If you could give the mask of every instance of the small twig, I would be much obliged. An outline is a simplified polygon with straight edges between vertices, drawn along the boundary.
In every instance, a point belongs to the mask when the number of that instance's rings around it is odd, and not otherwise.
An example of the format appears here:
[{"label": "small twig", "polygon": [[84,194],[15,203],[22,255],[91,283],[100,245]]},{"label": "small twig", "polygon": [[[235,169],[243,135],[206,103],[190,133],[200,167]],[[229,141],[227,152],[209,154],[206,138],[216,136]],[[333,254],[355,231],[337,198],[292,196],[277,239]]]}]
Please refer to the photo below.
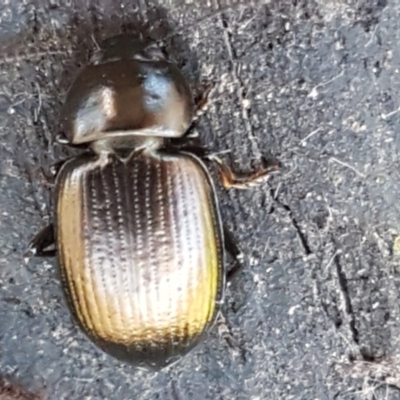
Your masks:
[{"label": "small twig", "polygon": [[381,114],[382,119],[386,120],[399,112],[400,112],[400,106],[398,109],[394,110],[393,111],[388,113],[389,114]]},{"label": "small twig", "polygon": [[256,12],[254,16],[250,18],[239,27],[238,32],[240,34],[244,32],[244,31],[248,26],[251,22],[252,22],[259,16]]},{"label": "small twig", "polygon": [[35,109],[34,122],[37,123],[39,118],[39,116],[42,106],[42,98],[41,94],[40,85],[36,82],[35,81],[35,85],[37,89],[38,93],[38,103],[39,101],[38,107],[39,108]]},{"label": "small twig", "polygon": [[328,262],[324,270],[324,273],[326,273],[332,264],[335,259],[335,257],[341,253],[340,249],[339,251],[338,249],[332,256]]},{"label": "small twig", "polygon": [[219,158],[216,156],[223,154],[228,154],[232,151],[229,149],[225,149],[227,150],[219,150],[221,151],[211,153],[205,156],[205,158],[211,161],[213,161],[217,158]]},{"label": "small twig", "polygon": [[281,187],[282,187],[282,183],[280,182],[279,182],[275,191],[273,195],[273,199],[276,200],[278,199],[279,192]]},{"label": "small twig", "polygon": [[370,38],[366,44],[365,47],[368,47],[372,42],[375,36],[377,30],[378,24],[377,24],[372,32],[370,36]]},{"label": "small twig", "polygon": [[101,47],[95,37],[93,33],[92,33],[91,37],[93,42],[95,46],[97,51],[101,50]]},{"label": "small twig", "polygon": [[315,98],[318,94],[317,88],[323,87],[331,83],[340,77],[344,75],[344,68],[340,73],[332,78],[325,82],[323,82],[315,86],[310,92],[307,97]]},{"label": "small twig", "polygon": [[363,178],[366,178],[366,175],[365,175],[352,166],[334,157],[330,157],[330,161],[333,161],[337,163],[350,169],[356,173],[358,175]]},{"label": "small twig", "polygon": [[300,144],[304,145],[305,143],[306,145],[306,141],[319,132],[322,128],[320,127],[318,128],[317,129],[313,131],[300,141]]}]

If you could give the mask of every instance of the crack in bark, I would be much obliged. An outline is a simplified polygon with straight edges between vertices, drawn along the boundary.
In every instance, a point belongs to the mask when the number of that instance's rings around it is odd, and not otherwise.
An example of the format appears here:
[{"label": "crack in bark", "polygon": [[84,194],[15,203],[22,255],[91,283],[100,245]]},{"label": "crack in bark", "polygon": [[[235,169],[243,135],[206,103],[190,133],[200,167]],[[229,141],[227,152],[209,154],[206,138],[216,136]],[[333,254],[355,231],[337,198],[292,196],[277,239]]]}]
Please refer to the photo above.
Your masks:
[{"label": "crack in bark", "polygon": [[[360,339],[358,330],[356,326],[356,318],[354,313],[350,294],[348,288],[348,280],[342,266],[339,261],[339,255],[338,253],[333,256],[332,261],[334,265],[338,283],[338,287],[342,300],[342,307],[340,307],[344,315],[343,318],[335,319],[332,317],[322,303],[321,304],[322,309],[328,317],[334,324],[338,330],[344,321],[347,324],[352,341],[356,346],[358,350],[359,348]],[[308,243],[306,235],[301,230],[297,220],[294,216],[290,206],[280,201],[279,199],[275,198],[271,189],[271,195],[275,203],[285,210],[289,216],[292,224],[295,229],[301,244],[306,255],[311,255],[313,253]],[[313,278],[316,284],[318,282]]]},{"label": "crack in bark", "polygon": [[300,242],[303,248],[304,252],[307,256],[312,254],[313,253],[308,243],[308,241],[305,234],[301,230],[297,220],[294,216],[292,210],[287,204],[283,203],[278,199],[273,197],[273,193],[271,193],[272,197],[274,200],[274,202],[284,209],[288,214],[292,224],[295,229]]},{"label": "crack in bark", "polygon": [[[321,307],[330,320],[334,323],[336,329],[339,329],[343,322],[346,322],[350,333],[352,342],[359,348],[360,338],[358,330],[356,326],[356,318],[354,312],[348,287],[348,281],[342,266],[339,261],[339,254],[337,253],[332,257],[332,262],[335,266],[335,271],[338,283],[338,287],[342,300],[342,313],[344,314],[343,318],[337,319],[335,320],[327,311],[327,310],[321,302]],[[313,253],[308,243],[306,235],[301,230],[297,220],[294,216],[290,206],[282,202],[274,196],[272,189],[271,190],[271,196],[276,204],[285,210],[288,214],[294,227],[306,255],[310,255]],[[316,284],[318,282],[313,278]],[[318,294],[319,290],[317,290]]]},{"label": "crack in bark", "polygon": [[359,333],[356,327],[356,319],[354,313],[352,304],[351,299],[348,288],[348,281],[346,277],[345,273],[339,261],[339,255],[335,255],[334,262],[336,273],[338,279],[339,289],[342,297],[343,307],[343,311],[346,317],[353,341],[358,345],[359,343]]}]

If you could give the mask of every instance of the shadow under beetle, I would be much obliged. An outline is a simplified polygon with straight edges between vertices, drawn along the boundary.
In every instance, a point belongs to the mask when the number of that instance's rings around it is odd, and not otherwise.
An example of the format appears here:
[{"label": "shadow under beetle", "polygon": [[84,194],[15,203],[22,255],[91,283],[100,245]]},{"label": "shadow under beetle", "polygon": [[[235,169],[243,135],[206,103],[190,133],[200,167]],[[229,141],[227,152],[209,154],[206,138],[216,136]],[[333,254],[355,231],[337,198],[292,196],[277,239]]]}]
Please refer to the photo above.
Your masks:
[{"label": "shadow under beetle", "polygon": [[[67,144],[74,145],[88,144],[92,151],[65,161],[56,178],[55,223],[42,231],[31,241],[30,250],[37,255],[49,255],[46,249],[52,242],[56,245],[63,284],[71,310],[88,336],[105,351],[118,358],[145,367],[160,368],[174,362],[196,345],[212,324],[222,303],[224,287],[224,235],[213,183],[203,162],[195,155],[173,145],[174,139],[183,138],[193,120],[195,107],[189,86],[182,74],[153,41],[139,37],[123,35],[108,39],[78,76],[68,93],[62,113],[61,123]],[[224,185],[242,188],[263,181],[269,170],[263,169],[248,177],[237,178],[226,165],[217,159]]]}]

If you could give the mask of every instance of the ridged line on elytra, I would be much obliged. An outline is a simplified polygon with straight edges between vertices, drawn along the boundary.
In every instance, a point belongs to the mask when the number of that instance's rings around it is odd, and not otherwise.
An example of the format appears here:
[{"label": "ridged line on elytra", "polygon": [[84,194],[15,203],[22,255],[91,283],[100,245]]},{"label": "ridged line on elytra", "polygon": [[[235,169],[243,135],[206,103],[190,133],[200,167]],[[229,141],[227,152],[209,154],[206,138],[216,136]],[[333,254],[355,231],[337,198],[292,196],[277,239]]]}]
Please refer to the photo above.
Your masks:
[{"label": "ridged line on elytra", "polygon": [[156,212],[152,207],[152,203],[155,199],[151,190],[157,187],[157,183],[153,176],[154,165],[153,164],[154,160],[147,155],[146,158],[146,166],[148,169],[148,181],[146,178],[145,205],[146,227],[147,234],[150,264],[149,266],[150,274],[149,297],[150,295],[149,307],[151,311],[150,316],[151,314],[152,337],[153,341],[150,343],[155,346],[161,336],[157,329],[159,318],[159,310],[157,306],[158,288],[156,284],[159,273],[157,262],[159,261],[158,256],[158,249],[155,248],[154,237],[154,232],[155,216],[152,212]]},{"label": "ridged line on elytra", "polygon": [[[214,251],[210,254],[210,258],[214,263],[209,263],[208,267],[210,275],[212,278],[210,282],[212,286],[209,289],[213,296],[213,303],[209,307],[207,316],[207,320],[209,323],[212,319],[216,306],[215,302],[217,298],[218,294],[218,288],[220,277],[220,250],[217,243],[220,239],[218,229],[221,229],[216,226],[215,219],[215,209],[216,205],[211,200],[212,193],[210,193],[211,189],[210,185],[208,182],[205,202],[204,207],[211,211],[210,219],[207,219],[207,225],[205,231],[214,233],[213,237],[209,234],[206,236],[207,244],[206,246]],[[214,265],[215,262],[218,265]]]},{"label": "ridged line on elytra", "polygon": [[[73,232],[72,236],[77,243],[78,249],[71,249],[70,254],[75,254],[75,259],[70,265],[73,277],[72,279],[77,295],[77,304],[75,304],[76,309],[79,310],[83,320],[87,326],[88,324],[89,315],[84,290],[85,290],[82,276],[83,258],[82,250],[83,243],[81,219],[79,219],[73,223]],[[78,168],[71,173],[72,184],[74,200],[72,202],[74,205],[74,211],[82,209],[82,200],[83,202],[82,193],[82,177],[81,170]],[[79,250],[78,257],[76,257],[76,250]],[[73,218],[76,218],[75,213],[73,213]]]},{"label": "ridged line on elytra", "polygon": [[[123,299],[129,299],[130,294],[129,291],[129,271],[130,261],[127,256],[128,251],[126,244],[127,239],[124,230],[125,221],[122,212],[122,195],[125,189],[120,187],[118,175],[122,175],[117,173],[115,163],[114,161],[111,165],[113,178],[115,185],[115,190],[118,221],[119,235],[121,262],[121,268],[118,272],[120,279],[119,286],[124,288]],[[127,325],[125,321],[126,311],[126,303],[124,300],[123,307],[120,311],[123,318],[122,326],[123,330],[123,337],[126,344],[129,333],[129,325]],[[130,307],[129,313],[132,315],[132,308]],[[121,292],[118,293],[118,298],[121,298]],[[125,171],[121,171],[123,176]]]},{"label": "ridged line on elytra", "polygon": [[[195,204],[198,218],[196,218],[197,247],[200,249],[199,254],[199,265],[195,272],[197,275],[192,277],[192,281],[196,284],[195,288],[197,293],[202,297],[202,301],[197,301],[196,306],[193,310],[193,328],[197,328],[196,335],[201,334],[207,322],[204,311],[209,309],[210,295],[209,285],[213,275],[209,270],[210,254],[210,250],[207,246],[204,236],[213,232],[205,232],[206,224],[208,220],[210,211],[204,207],[204,182],[202,179],[204,173],[202,169],[195,160],[189,159],[193,172],[188,177],[190,188],[190,196]],[[194,190],[195,186],[199,188],[195,194]]]},{"label": "ridged line on elytra", "polygon": [[134,277],[133,277],[135,265],[136,260],[134,258],[133,253],[134,255],[133,248],[134,244],[133,235],[134,230],[132,218],[131,207],[133,203],[131,200],[131,193],[130,189],[132,184],[129,173],[130,171],[125,164],[123,164],[124,172],[123,174],[122,191],[125,195],[125,205],[124,210],[126,210],[125,216],[126,220],[127,228],[127,246],[128,268],[129,266],[128,275],[126,278],[128,282],[129,291],[125,294],[129,300],[130,307],[131,313],[129,316],[129,338],[132,342],[132,329],[134,326],[135,320],[134,322],[135,317],[134,313],[136,312],[134,304],[133,294],[134,290]]},{"label": "ridged line on elytra", "polygon": [[207,302],[207,306],[206,313],[203,317],[203,327],[206,327],[210,320],[210,315],[215,307],[216,289],[216,281],[218,278],[218,265],[216,265],[218,256],[216,253],[216,244],[218,234],[211,220],[214,218],[215,206],[210,206],[209,199],[209,195],[210,185],[206,177],[206,173],[203,169],[203,166],[196,160],[203,173],[196,178],[200,180],[197,184],[204,189],[202,192],[201,211],[201,215],[206,216],[203,220],[203,245],[207,255],[203,273],[207,280],[202,280],[204,286],[205,281],[205,299]]},{"label": "ridged line on elytra", "polygon": [[[214,234],[213,230],[209,230],[209,219],[211,210],[209,210],[203,205],[207,200],[205,196],[205,186],[202,178],[204,173],[202,169],[195,160],[190,160],[194,163],[196,163],[197,168],[201,168],[202,175],[196,174],[195,176],[191,176],[192,186],[197,186],[203,189],[198,194],[197,204],[201,207],[198,208],[198,213],[201,217],[202,224],[201,228],[202,237],[198,239],[199,245],[203,251],[202,252],[202,268],[197,277],[197,282],[201,289],[201,293],[203,297],[203,301],[197,303],[197,309],[195,310],[196,320],[199,326],[205,327],[207,322],[207,317],[210,307],[211,295],[210,284],[212,284],[214,272],[212,269],[212,244],[210,247],[210,236]],[[206,311],[206,315],[202,315],[204,311]],[[204,259],[204,253],[206,256]],[[205,276],[206,282],[204,279]]]},{"label": "ridged line on elytra", "polygon": [[[152,164],[153,179],[156,183],[154,187],[154,193],[152,193],[152,198],[156,199],[153,211],[152,238],[156,241],[157,245],[156,251],[157,255],[156,262],[157,260],[155,275],[154,285],[156,289],[156,304],[158,304],[162,298],[161,284],[161,280],[165,275],[165,257],[163,257],[165,248],[163,240],[160,241],[156,233],[163,223],[164,215],[162,214],[163,200],[163,193],[162,182],[160,178],[160,163],[156,157],[152,157]],[[156,331],[157,341],[160,343],[165,343],[165,328],[162,327],[162,320],[163,316],[160,311],[160,307],[157,307],[156,315],[157,327]],[[163,234],[162,238],[165,238],[165,234]],[[157,220],[153,217],[156,216]]]},{"label": "ridged line on elytra", "polygon": [[153,211],[151,207],[151,201],[154,201],[151,191],[151,186],[150,184],[152,176],[152,166],[150,157],[146,155],[145,160],[146,169],[145,190],[145,214],[147,238],[150,264],[148,267],[150,276],[147,295],[148,308],[150,309],[149,318],[151,327],[152,325],[151,340],[150,346],[156,346],[156,342],[154,340],[154,336],[160,336],[155,332],[159,318],[158,311],[155,300],[157,297],[157,287],[155,284],[157,277],[157,265],[155,262],[157,258],[156,250],[154,244],[154,234],[153,230],[154,224],[154,218]]},{"label": "ridged line on elytra", "polygon": [[[204,266],[204,253],[209,250],[203,246],[205,244],[200,237],[200,232],[204,232],[204,226],[200,226],[199,222],[199,218],[203,219],[204,215],[199,207],[199,195],[202,196],[202,185],[198,185],[199,189],[195,196],[194,191],[194,187],[198,172],[196,168],[198,165],[193,165],[193,161],[189,158],[187,167],[184,170],[186,189],[188,193],[189,201],[192,206],[195,224],[191,224],[194,233],[193,238],[195,241],[195,250],[197,254],[196,261],[196,267],[190,269],[189,286],[189,292],[192,296],[195,290],[202,296],[204,296],[205,292],[197,290],[200,282],[200,271]],[[201,318],[200,312],[202,307],[205,305],[203,301],[198,301],[197,298],[194,304],[196,307],[190,307],[188,318],[190,322],[189,329],[189,337],[193,336],[201,331],[199,318]],[[208,300],[206,297],[204,301]]]},{"label": "ridged line on elytra", "polygon": [[206,189],[205,194],[206,198],[203,206],[206,211],[209,212],[208,227],[205,232],[213,232],[213,236],[208,235],[207,239],[208,241],[207,247],[214,249],[211,259],[214,260],[214,264],[209,266],[209,274],[210,272],[212,287],[209,288],[213,294],[212,301],[214,302],[210,306],[207,319],[209,325],[213,320],[217,309],[216,301],[221,299],[223,289],[222,285],[223,277],[223,267],[221,235],[221,224],[218,212],[218,204],[214,187],[211,178],[200,160],[196,161],[201,165],[204,172],[203,177],[202,177],[205,181],[202,186]]},{"label": "ridged line on elytra", "polygon": [[224,258],[224,248],[223,227],[220,219],[220,215],[218,209],[218,203],[214,187],[210,182],[209,203],[209,207],[213,207],[214,212],[213,215],[213,219],[212,219],[215,232],[217,232],[216,238],[217,236],[218,240],[216,241],[217,247],[217,255],[218,269],[217,271],[218,275],[216,295],[216,300],[221,301],[224,291],[223,283],[225,279]]},{"label": "ridged line on elytra", "polygon": [[[92,253],[87,262],[94,265],[96,269],[95,273],[96,279],[93,284],[96,285],[96,293],[100,292],[98,287],[99,283],[98,277],[100,274],[100,279],[102,288],[101,299],[97,295],[97,302],[99,311],[100,309],[98,322],[101,326],[103,339],[107,339],[107,337],[112,330],[112,324],[111,313],[108,302],[103,302],[107,295],[107,282],[105,281],[106,277],[102,269],[102,264],[106,257],[105,251],[102,245],[102,240],[98,241],[99,240],[97,236],[102,234],[99,223],[101,219],[98,212],[98,207],[100,203],[99,197],[97,191],[101,182],[101,169],[105,166],[100,166],[93,170],[91,175],[92,181],[92,200],[91,209],[93,216],[91,223],[91,228],[94,233],[94,243],[99,244],[99,249],[93,248],[92,244]],[[99,254],[103,255],[100,259],[96,256]]]},{"label": "ridged line on elytra", "polygon": [[[163,301],[160,297],[160,280],[165,278],[169,276],[169,271],[166,270],[168,266],[167,257],[167,251],[165,241],[167,233],[166,232],[165,209],[164,204],[166,200],[165,194],[163,189],[162,169],[160,160],[157,158],[155,158],[156,165],[157,183],[157,197],[158,211],[160,227],[161,234],[157,236],[162,238],[160,246],[161,248],[160,250],[161,258],[159,262],[160,270],[157,277],[157,281],[158,295],[157,302]],[[166,332],[162,333],[161,334],[161,330],[159,334],[161,340],[166,340]],[[158,320],[160,320],[160,315],[158,315]]]},{"label": "ridged line on elytra", "polygon": [[213,237],[208,236],[208,242],[207,246],[214,248],[214,257],[216,264],[212,274],[216,279],[212,279],[214,296],[213,298],[214,302],[209,309],[208,318],[208,325],[213,321],[215,313],[217,309],[216,302],[220,300],[222,296],[223,290],[222,284],[223,280],[223,255],[221,239],[221,222],[219,218],[218,207],[218,202],[217,200],[214,186],[210,176],[201,160],[198,160],[196,156],[192,156],[201,165],[204,172],[203,178],[205,181],[202,186],[206,188],[206,197],[204,205],[205,210],[210,212],[210,220],[208,220],[212,225],[207,228],[206,231],[213,231]]},{"label": "ridged line on elytra", "polygon": [[[77,245],[79,251],[78,256],[74,261],[75,261],[71,266],[74,272],[73,274],[75,286],[79,298],[77,307],[78,307],[87,326],[90,326],[90,320],[88,307],[85,295],[85,282],[83,274],[83,265],[84,241],[82,227],[82,215],[80,215],[81,218],[77,218],[77,221],[75,221],[73,230],[75,231],[72,237],[78,242]],[[75,204],[74,211],[83,209],[83,194],[82,190],[83,186],[83,180],[84,170],[77,168],[72,174],[75,181],[75,185],[73,185],[75,200]],[[73,254],[76,254],[76,250],[72,248]],[[74,218],[76,218],[76,213],[74,213]]]},{"label": "ridged line on elytra", "polygon": [[204,189],[202,192],[201,211],[201,215],[206,216],[203,220],[203,248],[205,249],[207,256],[204,265],[203,275],[206,279],[205,282],[203,278],[202,283],[206,282],[205,297],[205,301],[207,301],[207,306],[206,315],[204,315],[203,325],[204,329],[210,321],[210,315],[214,309],[216,294],[216,283],[218,271],[217,272],[218,264],[216,267],[217,256],[215,247],[217,238],[217,232],[214,228],[213,224],[209,221],[213,218],[215,207],[210,207],[209,198],[209,183],[205,177],[205,173],[202,166],[199,165],[202,171],[202,175],[197,177],[201,181],[197,183]]},{"label": "ridged line on elytra", "polygon": [[[107,253],[109,261],[109,274],[104,270],[104,264],[101,269],[103,276],[112,274],[111,275],[111,280],[105,284],[113,286],[113,290],[110,291],[114,293],[119,293],[116,272],[117,265],[118,261],[115,257],[115,249],[113,245],[114,241],[114,231],[112,222],[111,209],[112,205],[109,196],[112,192],[106,181],[107,177],[103,168],[100,171],[101,182],[105,195],[105,214],[106,230],[105,234],[107,238],[108,247],[107,248]],[[114,336],[116,327],[119,333],[122,323],[121,315],[120,313],[121,305],[119,301],[119,296],[116,296],[119,310],[115,310],[115,302],[113,302],[113,312],[111,318],[111,336]],[[107,290],[106,300],[109,299],[110,290]],[[118,317],[119,317],[119,321],[117,322]]]},{"label": "ridged line on elytra", "polygon": [[[94,179],[95,170],[99,167],[96,165],[87,176],[86,189],[88,190],[88,194],[82,208],[86,211],[82,222],[84,226],[87,244],[85,247],[85,261],[87,265],[85,267],[89,269],[90,275],[90,282],[86,285],[91,287],[93,300],[94,320],[101,321],[103,310],[99,310],[99,305],[98,288],[94,286],[97,282],[95,269],[96,267],[96,263],[92,256],[91,252],[93,252],[93,231],[98,232],[96,224],[99,218],[98,213],[98,203],[96,200],[96,195]],[[94,324],[93,322],[92,334],[99,338],[101,332],[97,332],[94,328]],[[93,254],[97,254],[95,250]],[[90,212],[90,218],[88,212]],[[91,246],[87,245],[91,244]]]},{"label": "ridged line on elytra", "polygon": [[[177,166],[178,190],[180,202],[179,203],[180,208],[181,208],[178,221],[182,223],[180,226],[181,234],[177,237],[179,237],[179,246],[183,249],[182,254],[183,255],[182,262],[182,266],[192,265],[192,252],[189,244],[189,249],[186,249],[187,241],[182,244],[182,237],[185,236],[187,239],[189,230],[188,228],[189,222],[187,216],[188,211],[186,207],[185,196],[181,170],[180,166],[178,161]],[[183,326],[181,318],[184,305],[180,301],[178,304],[178,317],[179,315],[178,333],[181,341],[184,342],[186,338],[187,328],[187,321],[183,321]],[[187,289],[187,281],[183,283],[186,285],[183,289],[181,286],[181,294]],[[189,252],[189,260],[186,259]],[[184,231],[186,235],[183,235]]]},{"label": "ridged line on elytra", "polygon": [[[210,189],[209,196],[209,207],[214,210],[213,217],[213,222],[215,231],[218,232],[217,249],[218,271],[217,270],[218,276],[216,291],[216,300],[221,301],[224,291],[223,283],[225,279],[224,261],[224,244],[221,240],[223,239],[221,230],[223,229],[220,219],[220,215],[218,209],[218,202],[216,196],[215,190],[213,185],[210,181],[209,185]],[[214,309],[213,318],[215,315],[215,306]]]},{"label": "ridged line on elytra", "polygon": [[[113,171],[114,165],[118,161],[114,160],[109,165],[109,170],[106,176],[108,177],[107,184],[110,191],[105,191],[109,200],[112,232],[117,235],[117,241],[113,240],[112,244],[113,254],[116,254],[113,272],[114,281],[116,285],[115,288],[115,298],[117,301],[117,305],[118,309],[115,313],[119,316],[117,330],[118,340],[122,340],[124,342],[126,338],[126,333],[124,319],[124,308],[122,300],[123,298],[123,290],[122,276],[123,260],[121,259],[122,253],[122,245],[124,238],[121,234],[120,225],[120,220],[118,214],[118,207],[116,207],[120,200],[120,195]],[[108,197],[112,195],[112,199]]]},{"label": "ridged line on elytra", "polygon": [[216,294],[215,290],[217,275],[218,273],[216,263],[217,259],[216,248],[217,232],[211,222],[215,209],[209,206],[209,183],[205,177],[206,173],[203,169],[203,166],[196,161],[203,173],[197,177],[199,186],[203,188],[201,195],[200,210],[203,217],[202,236],[204,251],[206,255],[206,259],[204,265],[203,276],[206,279],[200,279],[203,284],[205,301],[207,304],[207,309],[203,308],[204,315],[203,316],[203,329],[205,329],[210,319],[210,314],[214,307]]},{"label": "ridged line on elytra", "polygon": [[[150,174],[149,167],[147,162],[142,164],[144,167],[144,190],[139,192],[142,194],[142,200],[139,204],[140,204],[140,218],[142,218],[144,213],[145,218],[140,220],[143,222],[143,242],[145,246],[143,251],[147,254],[145,255],[149,254],[149,247],[148,220],[146,214],[146,209],[147,205],[146,201],[150,200],[145,198],[148,196],[148,188],[150,180]],[[151,298],[149,298],[151,290],[149,282],[146,281],[146,275],[148,275],[148,281],[152,282],[151,281],[151,270],[148,265],[142,265],[140,269],[141,274],[141,278],[140,282],[146,282],[145,284],[141,285],[141,295],[146,308],[145,316],[145,323],[143,328],[146,335],[145,338],[150,344],[150,340],[149,333],[146,328],[149,323],[149,319],[151,319]],[[144,192],[144,199],[143,197]]]},{"label": "ridged line on elytra", "polygon": [[136,258],[135,260],[136,264],[134,269],[136,281],[136,287],[134,292],[136,293],[136,306],[137,310],[136,312],[139,318],[138,325],[140,331],[135,333],[142,337],[140,337],[140,341],[144,340],[143,339],[143,326],[145,322],[144,319],[145,315],[143,315],[141,306],[140,304],[142,300],[142,283],[141,279],[142,265],[142,259],[141,254],[144,248],[143,239],[143,230],[141,222],[140,207],[139,201],[141,197],[140,197],[138,188],[139,184],[139,166],[140,161],[136,160],[134,164],[134,178],[132,186],[133,190],[134,206],[135,226],[135,230],[132,232],[135,232],[135,252]]},{"label": "ridged line on elytra", "polygon": [[[174,197],[172,189],[172,178],[174,170],[173,171],[174,166],[172,161],[170,164],[170,169],[167,174],[167,199],[168,197],[167,210],[170,210],[169,217],[170,225],[172,231],[170,252],[174,257],[174,261],[178,263],[178,269],[182,264],[182,251],[181,247],[178,242],[178,232],[176,220],[177,216],[174,214],[176,213],[174,201]],[[174,321],[174,323],[170,330],[170,342],[171,344],[176,341],[178,335],[177,322],[178,321]],[[169,305],[168,309],[172,311],[172,296],[169,296]],[[168,274],[168,281],[170,281],[170,274]]]},{"label": "ridged line on elytra", "polygon": [[[58,221],[58,244],[62,262],[61,263],[61,267],[66,278],[65,282],[70,297],[69,301],[77,312],[79,312],[79,304],[77,298],[77,293],[74,282],[72,279],[71,263],[70,256],[70,252],[65,250],[65,245],[68,241],[64,239],[61,228],[64,227],[64,221]],[[67,189],[71,186],[72,176],[66,176],[60,183],[61,190],[58,201],[58,215],[63,216],[67,214],[64,207],[69,205],[69,201],[65,202],[66,193]],[[67,254],[68,260],[66,257]]]},{"label": "ridged line on elytra", "polygon": [[[169,215],[174,245],[171,250],[174,257],[175,267],[179,271],[181,270],[184,260],[182,245],[180,241],[179,233],[181,230],[179,223],[180,222],[179,215],[179,199],[177,195],[179,187],[175,165],[175,160],[173,160],[170,165],[170,170],[168,171],[169,185],[169,193],[171,209]],[[180,319],[179,321],[180,312],[179,308],[180,306],[179,302],[173,302],[173,297],[170,295],[170,314],[175,316],[174,322],[173,335],[172,339],[176,342],[180,342]],[[178,283],[176,279],[176,272],[172,275],[176,280],[172,283],[175,290],[178,291]]]},{"label": "ridged line on elytra", "polygon": [[196,240],[197,233],[193,223],[191,222],[199,216],[194,214],[194,219],[192,216],[194,198],[189,199],[191,190],[189,173],[188,169],[192,166],[185,159],[185,166],[180,165],[180,170],[183,177],[183,183],[185,196],[184,198],[186,213],[186,226],[188,230],[189,243],[189,251],[192,262],[184,265],[188,265],[187,271],[185,292],[187,295],[186,304],[190,303],[186,314],[187,320],[185,328],[185,337],[189,339],[192,335],[193,327],[193,303],[190,302],[193,291],[194,273],[199,269],[199,261],[197,257],[198,247],[198,243],[194,243]]},{"label": "ridged line on elytra", "polygon": [[[90,260],[90,252],[91,234],[88,224],[89,226],[88,210],[90,210],[90,202],[87,195],[86,189],[91,175],[86,168],[81,176],[79,192],[81,193],[81,211],[82,209],[81,222],[83,256],[80,262],[82,263],[80,270],[83,274],[83,290],[82,295],[88,311],[86,323],[89,330],[93,332],[94,330],[94,326],[92,316],[92,308],[90,304],[94,303],[89,301],[89,292],[91,292],[93,299],[93,274],[92,263],[87,261]],[[91,278],[86,278],[88,274]],[[95,331],[95,336],[98,336]]]}]

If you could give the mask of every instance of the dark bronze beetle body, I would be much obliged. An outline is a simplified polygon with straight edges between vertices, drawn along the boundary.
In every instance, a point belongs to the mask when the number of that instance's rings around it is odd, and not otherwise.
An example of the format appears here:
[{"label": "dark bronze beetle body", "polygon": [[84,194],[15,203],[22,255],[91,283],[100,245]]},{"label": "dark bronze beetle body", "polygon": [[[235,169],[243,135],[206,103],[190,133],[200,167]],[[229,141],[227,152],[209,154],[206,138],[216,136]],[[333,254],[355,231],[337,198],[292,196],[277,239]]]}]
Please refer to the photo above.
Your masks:
[{"label": "dark bronze beetle body", "polygon": [[213,185],[202,162],[191,154],[167,152],[164,148],[165,139],[183,136],[191,123],[193,115],[193,100],[188,84],[174,64],[169,63],[154,43],[123,36],[110,39],[102,51],[79,75],[68,93],[62,117],[63,131],[71,144],[89,143],[94,155],[84,154],[65,163],[57,176],[56,240],[63,280],[72,310],[87,334],[102,348],[116,357],[136,363],[156,367],[168,364],[192,348],[214,319],[221,301],[223,282],[222,230]]},{"label": "dark bronze beetle body", "polygon": [[[71,309],[86,333],[103,349],[116,357],[144,366],[161,367],[171,363],[195,345],[213,322],[222,302],[224,275],[223,234],[214,187],[204,164],[194,155],[181,151],[173,151],[165,144],[169,139],[182,137],[192,122],[194,105],[188,84],[180,72],[152,42],[129,36],[119,36],[108,40],[103,48],[80,74],[68,93],[62,117],[63,129],[69,144],[89,144],[93,152],[68,160],[57,175],[56,191],[55,239],[63,281]],[[264,171],[255,178],[264,177]]]}]

